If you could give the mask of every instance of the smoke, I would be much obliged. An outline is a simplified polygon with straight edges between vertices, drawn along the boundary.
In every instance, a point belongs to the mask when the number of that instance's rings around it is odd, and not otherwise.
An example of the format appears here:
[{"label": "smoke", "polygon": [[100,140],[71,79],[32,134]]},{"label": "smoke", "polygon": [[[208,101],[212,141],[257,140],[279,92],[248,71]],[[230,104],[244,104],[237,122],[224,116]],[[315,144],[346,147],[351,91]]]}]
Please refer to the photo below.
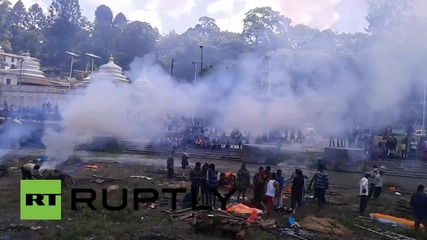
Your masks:
[{"label": "smoke", "polygon": [[[210,73],[195,85],[179,83],[155,63],[153,55],[135,59],[128,74],[133,84],[123,84],[103,79],[95,79],[88,87],[78,94],[67,99],[62,111],[61,131],[47,131],[43,138],[48,156],[58,160],[52,164],[66,160],[78,145],[89,142],[94,136],[108,135],[123,139],[142,139],[147,141],[163,135],[162,121],[169,113],[189,117],[194,116],[209,119],[212,126],[219,128],[249,130],[256,135],[268,129],[301,128],[306,122],[313,125],[323,134],[342,134],[352,126],[358,124],[367,127],[382,127],[397,122],[408,106],[408,99],[420,93],[412,90],[422,88],[427,73],[423,64],[427,56],[426,33],[419,30],[422,22],[416,19],[412,19],[385,34],[366,37],[354,43],[357,50],[331,52],[323,49],[313,50],[278,50],[268,53],[241,56],[236,65],[230,68],[218,66],[214,72]],[[153,88],[146,87],[150,81]]]},{"label": "smoke", "polygon": [[33,125],[29,124],[22,124],[19,120],[8,117],[5,118],[0,126],[0,165],[4,161],[4,157],[15,149],[19,149],[23,144],[32,145],[36,145],[40,146],[41,144],[33,141],[33,136],[44,131],[38,127],[37,128],[37,124]]}]

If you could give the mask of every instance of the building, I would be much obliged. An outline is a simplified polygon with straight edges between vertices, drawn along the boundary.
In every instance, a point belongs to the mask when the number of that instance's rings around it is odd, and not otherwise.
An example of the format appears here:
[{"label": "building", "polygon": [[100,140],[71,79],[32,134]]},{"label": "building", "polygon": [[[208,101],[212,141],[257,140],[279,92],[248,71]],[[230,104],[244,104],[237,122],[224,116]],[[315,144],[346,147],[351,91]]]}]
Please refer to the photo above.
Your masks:
[{"label": "building", "polygon": [[[22,55],[13,54],[9,53],[5,53],[3,48],[4,47],[0,46],[0,69],[16,69],[20,67],[21,59],[22,61],[23,57]],[[39,62],[41,61],[35,58],[33,58],[31,59],[37,62]]]},{"label": "building", "polygon": [[132,80],[132,84],[139,88],[147,88],[151,89],[154,88],[153,85],[150,80],[149,80],[145,77],[141,77],[137,79],[133,81]]},{"label": "building", "polygon": [[114,63],[114,59],[111,55],[108,63],[101,66],[100,66],[98,71],[92,74],[86,78],[84,80],[84,84],[88,84],[92,81],[116,81],[120,83],[130,83],[127,77],[124,75],[121,67]]},{"label": "building", "polygon": [[9,106],[13,105],[15,109],[21,106],[41,107],[45,103],[49,102],[53,106],[57,104],[60,105],[61,100],[64,99],[65,94],[73,94],[78,93],[75,90],[88,84],[93,80],[115,80],[121,83],[129,83],[128,79],[122,72],[122,68],[114,63],[114,58],[110,57],[109,62],[99,68],[99,70],[83,81],[75,81],[46,78],[40,68],[40,64],[27,53],[22,55],[6,54],[0,52],[0,56],[2,56],[3,64],[8,66],[13,62],[20,61],[19,68],[13,67],[6,67],[0,70],[1,81],[0,82],[0,103],[6,101]]},{"label": "building", "polygon": [[[53,86],[54,84],[45,77],[43,72],[40,69],[40,63],[31,58],[29,53],[25,53],[19,57],[19,64],[18,68],[10,68],[0,69],[0,73],[1,81],[4,85],[30,85]],[[8,59],[13,59],[12,57],[8,57]]]}]

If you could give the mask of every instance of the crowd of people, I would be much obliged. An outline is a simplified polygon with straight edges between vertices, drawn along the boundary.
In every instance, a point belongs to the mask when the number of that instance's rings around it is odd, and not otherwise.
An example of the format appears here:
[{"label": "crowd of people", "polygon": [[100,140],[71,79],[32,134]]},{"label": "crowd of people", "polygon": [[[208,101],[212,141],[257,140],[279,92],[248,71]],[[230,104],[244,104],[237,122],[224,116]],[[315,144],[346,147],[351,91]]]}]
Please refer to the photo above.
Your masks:
[{"label": "crowd of people", "polygon": [[421,152],[427,147],[426,143],[424,148],[419,142],[414,134],[414,131],[407,130],[403,138],[399,141],[392,132],[391,128],[387,128],[383,133],[379,133],[377,136],[368,129],[361,129],[360,127],[356,127],[351,131],[347,132],[343,137],[339,137],[329,136],[329,147],[343,147],[364,149],[369,154],[371,159],[404,159],[409,158],[414,159],[419,157]]},{"label": "crowd of people", "polygon": [[[314,198],[318,200],[320,211],[326,202],[325,195],[329,184],[329,180],[325,165],[319,159],[319,171],[312,178],[307,188],[306,180],[309,178],[304,174],[301,169],[297,167],[292,175],[288,179],[282,175],[283,171],[279,168],[276,172],[272,172],[271,166],[260,167],[257,173],[255,173],[251,180],[251,175],[244,162],[236,174],[232,174],[231,172],[221,173],[217,170],[215,164],[204,163],[203,165],[199,162],[195,163],[195,167],[191,170],[189,178],[191,182],[191,186],[192,192],[196,192],[202,204],[216,205],[215,197],[213,195],[211,189],[217,190],[221,188],[229,189],[233,188],[237,189],[237,200],[253,207],[267,211],[266,217],[268,218],[274,210],[279,211],[289,211],[294,212],[301,207],[305,194],[313,185],[314,191]],[[173,179],[175,175],[174,170],[174,165],[175,151],[172,151],[167,160],[167,179]],[[290,208],[285,209],[283,203],[283,194],[286,187],[285,182],[290,182],[291,204]],[[186,168],[189,166],[189,155],[184,148],[182,155],[181,164],[184,176]],[[184,199],[184,207],[190,207],[192,199],[191,192]],[[252,188],[253,192],[253,198],[247,201],[248,191]]]},{"label": "crowd of people", "polygon": [[174,149],[182,148],[215,149],[242,148],[243,144],[255,143],[256,144],[281,144],[302,143],[308,140],[313,142],[314,141],[311,134],[306,134],[303,130],[293,129],[288,129],[261,134],[260,136],[255,136],[249,131],[241,131],[237,130],[229,131],[212,127],[209,127],[209,122],[198,119],[187,119],[183,117],[170,117],[163,123],[168,136],[157,139],[151,142],[154,145],[166,147],[170,147]]},{"label": "crowd of people", "polygon": [[13,104],[9,105],[6,100],[4,100],[3,107],[3,114],[7,117],[26,120],[33,120],[42,122],[46,120],[46,115],[48,114],[54,116],[59,117],[59,109],[58,104],[55,104],[52,108],[52,104],[49,101],[42,104],[43,105],[39,107],[27,106],[19,106],[16,108]]}]

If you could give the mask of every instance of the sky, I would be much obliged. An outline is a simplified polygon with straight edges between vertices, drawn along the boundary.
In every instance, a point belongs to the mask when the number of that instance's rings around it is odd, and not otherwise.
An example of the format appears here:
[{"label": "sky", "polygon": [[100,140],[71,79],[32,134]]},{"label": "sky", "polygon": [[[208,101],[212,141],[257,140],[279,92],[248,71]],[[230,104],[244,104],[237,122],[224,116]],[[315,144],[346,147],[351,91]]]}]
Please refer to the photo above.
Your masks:
[{"label": "sky", "polygon": [[[351,33],[361,31],[368,25],[365,19],[367,8],[366,0],[261,0],[173,0],[85,0],[81,0],[80,4],[84,15],[92,21],[94,17],[94,12],[98,5],[104,4],[110,7],[115,15],[122,11],[128,19],[134,21],[136,20],[148,22],[153,26],[158,28],[161,33],[167,33],[173,30],[180,33],[195,25],[200,17],[207,16],[215,18],[220,29],[235,32],[242,32],[244,14],[249,10],[258,7],[269,6],[278,11],[292,20],[293,24],[304,24],[321,30],[331,28],[336,31],[341,32],[347,32]],[[46,9],[50,4],[51,0],[22,0],[27,8],[36,2]],[[10,0],[13,4],[18,0]]]}]

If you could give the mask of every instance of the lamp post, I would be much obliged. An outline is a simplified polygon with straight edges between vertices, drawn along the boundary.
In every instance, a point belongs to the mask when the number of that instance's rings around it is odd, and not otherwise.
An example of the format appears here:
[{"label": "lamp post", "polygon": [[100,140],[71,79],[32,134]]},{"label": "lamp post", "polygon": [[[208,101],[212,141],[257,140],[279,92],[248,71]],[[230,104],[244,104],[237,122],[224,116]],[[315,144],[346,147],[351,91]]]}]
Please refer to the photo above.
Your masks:
[{"label": "lamp post", "polygon": [[269,74],[268,81],[269,81],[268,84],[268,97],[271,97],[271,76],[272,66],[272,62],[271,58],[267,58],[269,59],[269,69],[268,76]]},{"label": "lamp post", "polygon": [[[192,64],[194,65],[194,78],[193,85],[196,86],[197,82],[197,67],[200,62],[194,62],[193,60]],[[193,124],[194,122],[195,109],[193,108],[192,119]]]},{"label": "lamp post", "polygon": [[201,64],[201,62],[194,62],[193,60],[192,64],[193,64],[195,69],[194,72],[195,70],[194,75],[194,80],[193,85],[196,86],[197,82],[197,72],[198,64]]},{"label": "lamp post", "polygon": [[24,59],[20,59],[19,62],[20,60],[20,73],[19,78],[18,85],[22,85],[22,67]]},{"label": "lamp post", "polygon": [[423,131],[423,135],[425,130],[425,125],[426,109],[426,94],[427,80],[424,80],[423,98],[423,117],[422,121]]},{"label": "lamp post", "polygon": [[172,59],[171,62],[170,74],[171,78],[173,77],[173,73],[174,63],[174,59]]},{"label": "lamp post", "polygon": [[73,65],[75,61],[74,57],[78,57],[80,56],[76,54],[68,51],[66,51],[67,54],[71,56],[70,68],[69,79],[69,89],[71,88],[72,80],[72,75]]},{"label": "lamp post", "polygon": [[203,59],[204,61],[203,56],[203,46],[201,46],[203,45],[199,46],[201,51],[200,66],[200,76],[204,75],[203,74]]}]

